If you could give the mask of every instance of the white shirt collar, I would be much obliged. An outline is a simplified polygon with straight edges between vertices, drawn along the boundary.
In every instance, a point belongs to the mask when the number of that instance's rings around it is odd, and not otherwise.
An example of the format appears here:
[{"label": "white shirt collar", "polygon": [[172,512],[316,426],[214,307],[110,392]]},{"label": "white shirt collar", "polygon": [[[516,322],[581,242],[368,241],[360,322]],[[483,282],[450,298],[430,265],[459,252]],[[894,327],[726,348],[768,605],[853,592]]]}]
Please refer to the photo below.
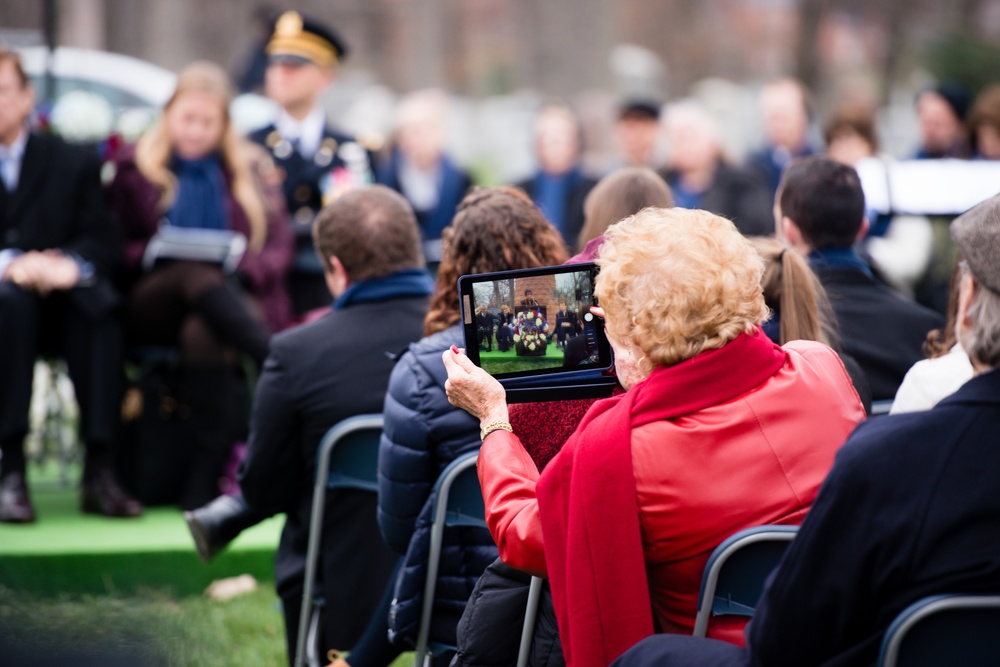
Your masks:
[{"label": "white shirt collar", "polygon": [[299,154],[310,160],[318,150],[322,141],[326,123],[325,114],[322,106],[318,105],[301,121],[295,119],[282,109],[275,123],[275,127],[282,137],[290,141],[297,141]]},{"label": "white shirt collar", "polygon": [[8,192],[13,192],[18,186],[25,149],[29,134],[23,127],[20,133],[10,146],[0,146],[0,179]]},{"label": "white shirt collar", "polygon": [[0,145],[0,158],[12,158],[19,163],[23,157],[28,137],[28,133],[25,128],[22,128],[18,136],[10,146],[4,146]]}]

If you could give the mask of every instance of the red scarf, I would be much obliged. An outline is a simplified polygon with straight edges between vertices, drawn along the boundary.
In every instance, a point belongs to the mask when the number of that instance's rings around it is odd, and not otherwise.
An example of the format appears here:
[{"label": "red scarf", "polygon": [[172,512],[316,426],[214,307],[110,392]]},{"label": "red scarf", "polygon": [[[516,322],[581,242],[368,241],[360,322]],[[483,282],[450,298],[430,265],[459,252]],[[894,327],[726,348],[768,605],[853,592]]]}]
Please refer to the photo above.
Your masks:
[{"label": "red scarf", "polygon": [[653,422],[674,418],[733,400],[763,384],[783,367],[787,354],[758,328],[751,334],[743,334],[722,348],[707,351],[674,366],[659,368],[624,395],[599,401],[586,414],[573,436],[546,468],[536,485],[547,567],[566,662],[569,667],[605,667],[634,644],[655,632],[640,529],[631,451],[631,429]]}]

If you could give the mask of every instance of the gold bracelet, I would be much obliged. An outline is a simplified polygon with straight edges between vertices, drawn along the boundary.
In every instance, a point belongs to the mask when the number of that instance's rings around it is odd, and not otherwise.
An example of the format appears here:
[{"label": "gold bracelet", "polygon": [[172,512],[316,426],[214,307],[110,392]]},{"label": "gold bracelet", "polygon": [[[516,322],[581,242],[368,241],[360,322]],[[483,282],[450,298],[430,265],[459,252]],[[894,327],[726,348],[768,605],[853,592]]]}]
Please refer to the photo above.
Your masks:
[{"label": "gold bracelet", "polygon": [[509,422],[505,421],[494,421],[481,428],[481,440],[484,440],[492,432],[498,430],[504,430],[513,433],[513,430]]}]

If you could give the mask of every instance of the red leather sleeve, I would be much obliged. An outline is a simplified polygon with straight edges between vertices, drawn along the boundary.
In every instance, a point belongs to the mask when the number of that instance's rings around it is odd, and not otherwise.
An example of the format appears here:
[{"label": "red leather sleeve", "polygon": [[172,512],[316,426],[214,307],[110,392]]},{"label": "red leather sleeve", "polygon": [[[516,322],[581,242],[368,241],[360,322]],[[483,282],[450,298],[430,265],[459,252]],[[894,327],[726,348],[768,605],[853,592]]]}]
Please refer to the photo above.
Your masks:
[{"label": "red leather sleeve", "polygon": [[501,430],[490,434],[483,443],[479,455],[477,468],[485,504],[485,516],[488,527],[498,547],[501,559],[508,565],[536,576],[546,576],[546,569],[541,526],[535,489],[539,474],[533,461],[514,434]]}]

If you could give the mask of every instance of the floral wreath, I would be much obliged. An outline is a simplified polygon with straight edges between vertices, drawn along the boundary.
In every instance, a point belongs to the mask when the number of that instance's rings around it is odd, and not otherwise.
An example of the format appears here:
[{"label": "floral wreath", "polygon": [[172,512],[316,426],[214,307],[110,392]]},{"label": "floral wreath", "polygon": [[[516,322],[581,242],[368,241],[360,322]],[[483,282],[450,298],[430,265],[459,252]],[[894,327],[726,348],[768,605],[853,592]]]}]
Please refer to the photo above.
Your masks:
[{"label": "floral wreath", "polygon": [[513,323],[513,341],[519,354],[542,354],[548,345],[548,322],[537,307],[518,311]]}]

